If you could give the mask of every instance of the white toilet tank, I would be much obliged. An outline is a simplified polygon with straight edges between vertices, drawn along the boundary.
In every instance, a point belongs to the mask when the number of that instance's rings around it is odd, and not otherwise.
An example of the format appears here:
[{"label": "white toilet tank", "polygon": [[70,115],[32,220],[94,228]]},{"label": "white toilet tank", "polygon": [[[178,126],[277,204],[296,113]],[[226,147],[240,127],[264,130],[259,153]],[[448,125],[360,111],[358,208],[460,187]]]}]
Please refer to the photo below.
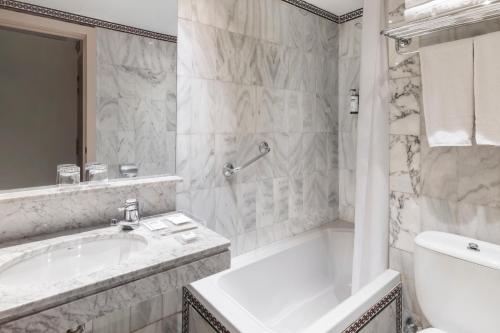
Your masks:
[{"label": "white toilet tank", "polygon": [[449,333],[500,333],[500,246],[448,233],[430,231],[419,234],[415,239],[416,244],[414,257],[416,292],[418,300],[424,314],[433,327]]}]

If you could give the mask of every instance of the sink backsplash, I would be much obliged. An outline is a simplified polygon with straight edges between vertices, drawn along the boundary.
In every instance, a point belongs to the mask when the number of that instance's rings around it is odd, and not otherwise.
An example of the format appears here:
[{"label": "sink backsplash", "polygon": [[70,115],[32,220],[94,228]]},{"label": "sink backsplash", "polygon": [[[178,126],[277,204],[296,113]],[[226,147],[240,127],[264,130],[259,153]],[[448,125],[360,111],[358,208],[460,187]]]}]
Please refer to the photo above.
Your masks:
[{"label": "sink backsplash", "polygon": [[65,189],[55,187],[0,194],[0,244],[4,242],[77,228],[81,228],[108,224],[112,218],[121,218],[121,214],[118,210],[128,198],[137,198],[140,204],[141,214],[145,216],[168,212],[175,210],[175,199],[176,183],[182,180],[178,177],[170,176],[118,181],[99,186],[83,186]]}]

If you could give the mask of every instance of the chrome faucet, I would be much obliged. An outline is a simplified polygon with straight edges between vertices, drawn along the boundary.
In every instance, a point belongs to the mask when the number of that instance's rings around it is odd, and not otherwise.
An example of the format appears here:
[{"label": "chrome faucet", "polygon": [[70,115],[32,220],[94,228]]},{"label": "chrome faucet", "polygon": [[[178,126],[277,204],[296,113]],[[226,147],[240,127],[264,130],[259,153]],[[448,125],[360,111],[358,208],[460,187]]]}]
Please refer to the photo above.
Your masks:
[{"label": "chrome faucet", "polygon": [[118,222],[118,225],[122,227],[125,230],[130,230],[139,226],[140,219],[140,215],[139,204],[137,199],[127,199],[124,206],[117,209],[125,214],[122,221]]}]

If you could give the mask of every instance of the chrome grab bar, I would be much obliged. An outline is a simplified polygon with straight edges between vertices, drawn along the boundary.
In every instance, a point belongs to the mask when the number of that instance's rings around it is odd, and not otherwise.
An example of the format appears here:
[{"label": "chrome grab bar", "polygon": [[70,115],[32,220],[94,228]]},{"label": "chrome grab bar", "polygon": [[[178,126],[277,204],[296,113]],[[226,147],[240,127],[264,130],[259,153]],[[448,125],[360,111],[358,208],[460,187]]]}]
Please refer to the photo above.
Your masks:
[{"label": "chrome grab bar", "polygon": [[250,165],[266,155],[271,151],[271,149],[267,142],[264,141],[259,144],[259,148],[260,154],[242,165],[238,167],[233,167],[235,166],[231,163],[225,163],[223,167],[223,175],[227,178],[231,178],[234,174],[238,173]]}]

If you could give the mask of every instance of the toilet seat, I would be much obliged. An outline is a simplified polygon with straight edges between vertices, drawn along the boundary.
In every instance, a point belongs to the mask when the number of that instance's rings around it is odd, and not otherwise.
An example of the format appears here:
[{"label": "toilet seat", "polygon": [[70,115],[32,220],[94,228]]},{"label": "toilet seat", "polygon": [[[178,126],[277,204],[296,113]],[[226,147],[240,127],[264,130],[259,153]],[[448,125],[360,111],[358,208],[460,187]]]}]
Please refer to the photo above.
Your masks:
[{"label": "toilet seat", "polygon": [[425,329],[418,332],[416,333],[445,333],[447,332],[434,328],[427,328],[429,329]]}]

